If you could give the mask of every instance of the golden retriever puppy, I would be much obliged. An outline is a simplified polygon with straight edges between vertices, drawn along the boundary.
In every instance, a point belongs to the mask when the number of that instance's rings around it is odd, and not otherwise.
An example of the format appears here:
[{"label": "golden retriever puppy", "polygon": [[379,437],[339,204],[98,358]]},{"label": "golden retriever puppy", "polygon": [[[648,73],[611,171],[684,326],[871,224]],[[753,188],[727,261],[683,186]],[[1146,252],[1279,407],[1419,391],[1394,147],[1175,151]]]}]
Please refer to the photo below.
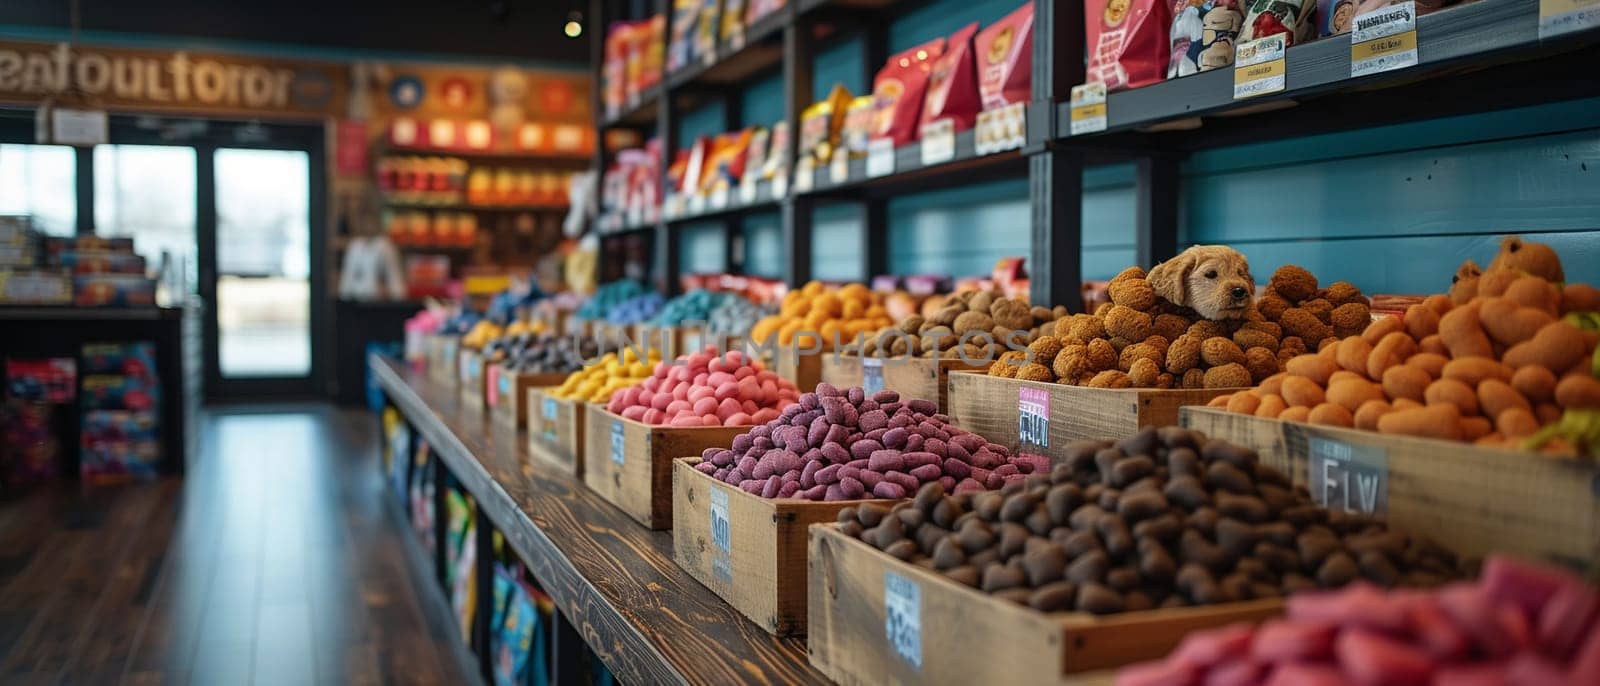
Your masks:
[{"label": "golden retriever puppy", "polygon": [[1189,307],[1207,320],[1245,319],[1253,303],[1255,286],[1246,258],[1234,249],[1218,245],[1197,245],[1189,248],[1177,256],[1152,268],[1147,277],[1156,294],[1175,304]]}]

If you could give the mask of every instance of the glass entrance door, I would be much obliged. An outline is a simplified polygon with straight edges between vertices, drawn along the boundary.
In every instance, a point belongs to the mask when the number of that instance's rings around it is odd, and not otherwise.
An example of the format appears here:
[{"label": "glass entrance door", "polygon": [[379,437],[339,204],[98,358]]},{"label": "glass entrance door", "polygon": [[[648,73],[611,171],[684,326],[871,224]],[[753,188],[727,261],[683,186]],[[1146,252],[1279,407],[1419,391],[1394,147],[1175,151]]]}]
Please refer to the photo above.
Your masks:
[{"label": "glass entrance door", "polygon": [[216,280],[217,370],[224,383],[234,380],[304,380],[308,388],[312,370],[310,157],[306,151],[238,148],[217,148],[213,154],[216,218]]}]

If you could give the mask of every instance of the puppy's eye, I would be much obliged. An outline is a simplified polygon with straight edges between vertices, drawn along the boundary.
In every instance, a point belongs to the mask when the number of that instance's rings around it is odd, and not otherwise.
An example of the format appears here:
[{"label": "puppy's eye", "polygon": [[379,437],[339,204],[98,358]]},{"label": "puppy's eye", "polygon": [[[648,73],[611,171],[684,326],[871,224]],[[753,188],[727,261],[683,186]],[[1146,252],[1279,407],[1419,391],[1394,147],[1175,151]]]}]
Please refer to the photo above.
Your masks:
[{"label": "puppy's eye", "polygon": [[1209,270],[1205,273],[1205,277],[1209,279],[1213,279],[1217,278],[1218,274],[1217,270]]}]

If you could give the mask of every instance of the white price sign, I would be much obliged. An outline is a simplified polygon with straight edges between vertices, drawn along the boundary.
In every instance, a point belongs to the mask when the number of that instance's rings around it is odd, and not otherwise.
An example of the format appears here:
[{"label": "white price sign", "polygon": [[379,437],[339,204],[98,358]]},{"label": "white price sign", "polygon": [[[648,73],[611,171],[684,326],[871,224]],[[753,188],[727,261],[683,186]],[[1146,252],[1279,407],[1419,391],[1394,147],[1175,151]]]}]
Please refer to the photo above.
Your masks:
[{"label": "white price sign", "polygon": [[1070,135],[1080,135],[1102,131],[1107,128],[1107,111],[1106,107],[1107,97],[1105,85],[1098,81],[1075,86],[1071,89],[1070,104],[1071,114]]},{"label": "white price sign", "polygon": [[710,492],[710,525],[713,544],[713,576],[723,582],[731,582],[731,526],[728,512],[729,494],[720,488],[713,487]]},{"label": "white price sign", "polygon": [[704,195],[697,193],[689,197],[688,204],[688,212],[692,214],[698,214],[705,211],[706,199]]},{"label": "white price sign", "polygon": [[610,456],[613,463],[619,467],[625,464],[625,448],[624,429],[621,421],[616,421],[612,423],[610,437]]},{"label": "white price sign", "polygon": [[922,166],[929,166],[946,162],[954,158],[955,154],[955,143],[954,120],[946,118],[929,123],[921,129],[921,144],[920,149]]},{"label": "white price sign", "polygon": [[1545,39],[1587,29],[1600,27],[1600,0],[1540,0],[1540,13],[1539,38]]},{"label": "white price sign", "polygon": [[889,175],[894,172],[895,160],[895,147],[893,139],[885,138],[869,140],[866,164],[866,176],[871,179]]},{"label": "white price sign", "polygon": [[849,180],[849,154],[841,148],[835,151],[829,166],[829,176],[831,183],[836,184],[844,183]]},{"label": "white price sign", "polygon": [[796,193],[805,193],[809,192],[813,189],[815,180],[815,162],[808,157],[801,160],[797,165],[793,185]]},{"label": "white price sign", "polygon": [[895,653],[919,670],[922,662],[920,631],[920,587],[914,582],[892,571],[886,571],[884,579],[885,628],[887,638]]},{"label": "white price sign", "polygon": [[1418,65],[1418,46],[1416,30],[1416,15],[1414,2],[1408,0],[1356,16],[1351,23],[1351,77],[1359,77]]},{"label": "white price sign", "polygon": [[719,183],[712,192],[709,201],[709,206],[714,210],[721,210],[727,207],[729,199],[729,189],[727,185]]},{"label": "white price sign", "polygon": [[1286,34],[1277,34],[1260,39],[1239,43],[1236,48],[1233,99],[1240,100],[1285,90],[1286,68],[1285,56],[1286,44]]},{"label": "white price sign", "polygon": [[741,203],[746,204],[754,203],[757,197],[758,183],[754,178],[746,177],[739,186],[739,195]]}]

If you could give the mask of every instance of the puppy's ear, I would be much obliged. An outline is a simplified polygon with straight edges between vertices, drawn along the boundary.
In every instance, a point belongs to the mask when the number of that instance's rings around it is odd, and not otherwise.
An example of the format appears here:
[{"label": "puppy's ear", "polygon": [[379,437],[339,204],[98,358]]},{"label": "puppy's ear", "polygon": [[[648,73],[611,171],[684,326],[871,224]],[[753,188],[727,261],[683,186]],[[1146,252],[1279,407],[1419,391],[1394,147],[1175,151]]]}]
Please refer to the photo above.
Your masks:
[{"label": "puppy's ear", "polygon": [[1186,306],[1188,302],[1188,278],[1198,262],[1193,250],[1182,253],[1152,268],[1146,276],[1156,294],[1175,304]]}]

